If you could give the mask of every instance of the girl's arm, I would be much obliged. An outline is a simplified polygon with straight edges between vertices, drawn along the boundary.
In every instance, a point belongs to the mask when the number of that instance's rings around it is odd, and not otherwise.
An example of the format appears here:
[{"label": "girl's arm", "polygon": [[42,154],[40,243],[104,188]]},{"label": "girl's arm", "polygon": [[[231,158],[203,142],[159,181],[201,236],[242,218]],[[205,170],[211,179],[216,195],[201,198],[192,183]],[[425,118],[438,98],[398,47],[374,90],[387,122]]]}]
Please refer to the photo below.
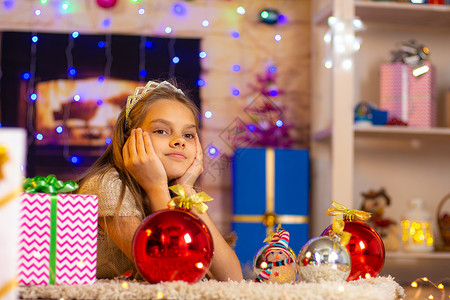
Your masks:
[{"label": "girl's arm", "polygon": [[100,217],[98,220],[99,224],[110,238],[131,261],[134,261],[133,256],[132,247],[132,243],[135,232],[141,222],[137,217],[125,216],[121,216],[115,217],[112,216],[108,217]]},{"label": "girl's arm", "polygon": [[[131,261],[134,261],[132,251],[132,244],[134,235],[141,222],[139,218],[132,216],[110,216],[106,217],[99,217],[99,224],[111,239]],[[164,197],[171,199],[168,190],[151,189],[147,193],[148,199],[165,199]],[[168,207],[166,203],[170,200],[164,200],[165,204],[159,203],[159,201],[150,201],[152,210],[156,211],[156,210]],[[160,205],[160,208],[156,205]]]},{"label": "girl's arm", "polygon": [[[167,208],[167,204],[170,199],[166,174],[162,164],[151,146],[151,141],[148,133],[142,131],[139,127],[138,129],[133,129],[122,150],[125,167],[145,191],[150,203],[151,210],[155,211]],[[126,216],[120,216],[103,217],[99,218],[99,224],[105,231],[105,232],[129,259],[133,261],[132,247],[132,243],[135,232],[141,222],[138,217]]]},{"label": "girl's arm", "polygon": [[[233,249],[228,244],[223,237],[208,214],[204,213],[205,214],[196,214],[202,219],[209,229],[212,235],[214,246],[214,254],[211,266],[210,271],[214,279],[222,281],[232,280],[239,281],[243,279],[240,263]],[[193,163],[185,173],[185,174],[176,180],[176,183],[181,184],[185,189],[188,195],[191,195],[196,193],[193,186],[198,177],[203,171],[203,152],[198,138],[196,135],[196,157]],[[192,212],[196,213],[194,209]]]},{"label": "girl's arm", "polygon": [[132,129],[130,136],[127,140],[123,148],[123,156],[125,167],[144,190],[145,191],[150,202],[151,211],[155,211],[167,208],[167,204],[170,200],[170,194],[168,188],[168,184],[167,175],[163,166],[160,160],[156,154],[153,148],[149,134],[140,128]]},{"label": "girl's arm", "polygon": [[227,280],[241,281],[243,278],[240,263],[237,256],[234,251],[225,240],[222,235],[217,228],[212,220],[207,213],[202,214],[197,214],[204,222],[206,224],[212,235],[214,246],[214,254],[212,263],[210,269],[210,271],[214,279],[221,281],[229,281]]}]

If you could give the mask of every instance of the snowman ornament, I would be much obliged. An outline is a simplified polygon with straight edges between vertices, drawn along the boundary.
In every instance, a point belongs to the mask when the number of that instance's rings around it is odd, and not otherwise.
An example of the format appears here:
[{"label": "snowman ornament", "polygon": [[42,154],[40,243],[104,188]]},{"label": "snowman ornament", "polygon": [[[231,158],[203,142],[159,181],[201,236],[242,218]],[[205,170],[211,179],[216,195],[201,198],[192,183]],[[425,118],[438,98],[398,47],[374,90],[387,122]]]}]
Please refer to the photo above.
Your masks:
[{"label": "snowman ornament", "polygon": [[264,268],[260,272],[254,282],[293,283],[296,279],[296,266],[294,263],[289,251],[289,232],[279,227],[275,233],[271,237],[270,243],[269,243],[264,252],[264,262],[260,265]]}]

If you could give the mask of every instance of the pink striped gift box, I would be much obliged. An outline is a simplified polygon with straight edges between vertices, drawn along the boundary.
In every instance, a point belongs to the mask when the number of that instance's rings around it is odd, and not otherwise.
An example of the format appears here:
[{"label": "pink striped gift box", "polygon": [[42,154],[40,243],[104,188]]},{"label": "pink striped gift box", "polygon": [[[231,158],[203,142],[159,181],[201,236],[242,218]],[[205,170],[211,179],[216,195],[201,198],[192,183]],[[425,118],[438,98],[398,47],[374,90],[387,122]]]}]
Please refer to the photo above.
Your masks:
[{"label": "pink striped gift box", "polygon": [[24,193],[21,200],[20,215],[19,255],[18,279],[20,284],[31,285],[64,284],[94,284],[96,279],[98,212],[98,200],[96,195],[60,194],[55,195],[39,193],[32,194]]},{"label": "pink striped gift box", "polygon": [[435,67],[428,62],[425,64],[430,68],[428,72],[416,78],[412,73],[412,68],[405,64],[399,62],[397,63],[382,64],[380,70],[380,109],[388,111],[388,119],[395,117],[405,122],[410,126],[427,128],[436,126],[437,120],[437,109]]}]

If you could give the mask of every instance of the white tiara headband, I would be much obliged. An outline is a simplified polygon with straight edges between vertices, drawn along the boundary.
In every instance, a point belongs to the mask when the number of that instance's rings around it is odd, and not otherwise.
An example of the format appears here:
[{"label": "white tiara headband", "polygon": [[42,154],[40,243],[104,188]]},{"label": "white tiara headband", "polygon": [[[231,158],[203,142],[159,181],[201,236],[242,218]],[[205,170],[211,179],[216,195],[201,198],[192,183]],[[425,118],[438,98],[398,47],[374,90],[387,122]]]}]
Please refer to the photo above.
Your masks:
[{"label": "white tiara headband", "polygon": [[182,90],[177,88],[167,81],[164,81],[160,83],[152,81],[150,81],[143,87],[137,87],[135,90],[134,94],[130,96],[128,96],[126,106],[125,124],[127,128],[128,126],[128,120],[130,112],[135,105],[145,96],[152,92],[152,91],[161,87],[166,87],[175,91],[183,95],[184,95],[183,91]]}]

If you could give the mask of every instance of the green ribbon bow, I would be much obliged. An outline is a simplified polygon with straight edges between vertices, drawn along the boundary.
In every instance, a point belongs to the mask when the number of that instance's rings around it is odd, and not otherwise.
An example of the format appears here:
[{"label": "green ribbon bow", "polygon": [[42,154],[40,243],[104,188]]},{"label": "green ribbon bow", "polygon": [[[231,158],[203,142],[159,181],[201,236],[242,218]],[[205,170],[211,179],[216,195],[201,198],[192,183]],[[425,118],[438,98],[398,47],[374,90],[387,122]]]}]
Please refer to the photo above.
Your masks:
[{"label": "green ribbon bow", "polygon": [[57,219],[57,194],[66,193],[74,190],[78,188],[78,184],[74,181],[69,181],[65,182],[56,179],[55,175],[51,174],[46,177],[41,176],[37,176],[33,178],[27,178],[24,182],[24,189],[25,193],[33,194],[34,193],[46,193],[50,194],[51,205],[50,216],[50,243],[49,266],[49,284],[55,285],[56,273],[56,253]]},{"label": "green ribbon bow", "polygon": [[56,179],[55,175],[51,174],[46,177],[41,176],[37,176],[33,178],[27,178],[24,183],[24,188],[25,192],[30,194],[37,193],[47,193],[51,194],[66,193],[74,190],[78,188],[78,184],[74,181],[69,181],[65,182]]}]

